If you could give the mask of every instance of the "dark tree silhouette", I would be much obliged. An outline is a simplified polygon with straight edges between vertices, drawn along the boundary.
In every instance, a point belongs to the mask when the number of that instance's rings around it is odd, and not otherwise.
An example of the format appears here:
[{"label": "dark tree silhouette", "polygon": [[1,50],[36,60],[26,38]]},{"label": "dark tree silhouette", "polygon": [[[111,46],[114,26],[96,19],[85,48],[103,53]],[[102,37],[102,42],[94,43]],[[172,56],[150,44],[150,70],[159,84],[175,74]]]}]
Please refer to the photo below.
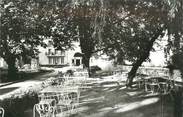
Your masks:
[{"label": "dark tree silhouette", "polygon": [[5,60],[8,65],[8,79],[11,80],[15,79],[17,76],[17,72],[16,61],[22,57],[23,58],[32,57],[36,57],[38,52],[37,47],[37,46],[41,45],[42,46],[46,46],[43,42],[43,35],[45,35],[49,34],[49,28],[50,24],[48,20],[43,19],[43,13],[41,17],[40,14],[32,10],[37,7],[35,7],[35,2],[28,1],[24,0],[21,1],[17,0],[4,0],[0,2],[2,3],[0,8],[1,12],[0,18],[1,22],[0,29],[0,56]]},{"label": "dark tree silhouette", "polygon": [[[170,65],[175,66],[173,67],[177,69],[181,72],[181,76],[183,80],[183,48],[181,44],[183,41],[183,1],[181,0],[176,0],[174,1],[169,1],[169,5],[171,10],[170,11],[171,18],[169,19],[169,23],[167,24],[168,28],[169,42],[167,46],[168,51],[166,51],[168,54],[170,50],[173,54],[170,61]],[[172,94],[174,98],[174,116],[177,117],[182,117],[183,113],[183,88],[179,87],[179,88],[174,87],[174,91],[173,89],[172,92]]]},{"label": "dark tree silhouette", "polygon": [[128,61],[132,62],[132,68],[128,74],[127,85],[131,87],[133,83],[133,78],[134,78],[139,67],[143,62],[148,60],[149,58],[150,51],[153,51],[153,46],[156,40],[160,39],[165,33],[166,27],[165,23],[167,22],[167,17],[168,13],[167,9],[165,5],[163,5],[162,1],[137,1],[132,1],[128,0],[120,4],[119,2],[116,6],[112,4],[111,5],[116,7],[113,7],[113,12],[109,12],[109,16],[107,16],[106,21],[106,23],[103,34],[103,46],[105,46],[106,47],[105,52],[113,58],[120,62],[124,60],[128,60]]}]

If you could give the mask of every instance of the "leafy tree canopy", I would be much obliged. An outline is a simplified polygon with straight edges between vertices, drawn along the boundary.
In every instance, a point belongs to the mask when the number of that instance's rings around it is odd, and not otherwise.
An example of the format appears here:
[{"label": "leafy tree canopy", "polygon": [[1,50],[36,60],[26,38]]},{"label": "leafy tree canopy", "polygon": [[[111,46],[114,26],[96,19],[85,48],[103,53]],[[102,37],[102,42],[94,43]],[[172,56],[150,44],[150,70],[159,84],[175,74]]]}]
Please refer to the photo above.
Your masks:
[{"label": "leafy tree canopy", "polygon": [[46,44],[42,42],[44,38],[50,36],[50,30],[52,25],[51,18],[49,20],[49,14],[42,9],[39,3],[33,0],[2,0],[1,2],[0,11],[1,9],[0,18],[1,22],[0,29],[0,56],[5,60],[8,65],[8,74],[12,76],[9,77],[14,77],[15,72],[16,74],[16,69],[15,64],[16,60],[21,58],[36,57],[38,53],[38,51],[37,47],[40,45],[44,47],[46,46]]}]

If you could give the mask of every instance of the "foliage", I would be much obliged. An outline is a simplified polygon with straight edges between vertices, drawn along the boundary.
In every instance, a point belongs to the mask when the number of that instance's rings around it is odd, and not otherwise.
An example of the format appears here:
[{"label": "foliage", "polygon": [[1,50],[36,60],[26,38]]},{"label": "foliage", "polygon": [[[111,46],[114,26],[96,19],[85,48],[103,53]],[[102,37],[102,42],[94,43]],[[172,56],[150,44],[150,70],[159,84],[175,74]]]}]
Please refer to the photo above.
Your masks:
[{"label": "foliage", "polygon": [[0,99],[0,106],[4,108],[5,110],[5,117],[24,117],[24,111],[31,108],[32,109],[35,104],[38,103],[38,92],[42,90],[44,88],[48,86],[53,84],[54,83],[56,78],[50,78],[38,84],[33,85],[25,89],[26,88],[22,88],[16,91],[5,96]]},{"label": "foliage", "polygon": [[77,40],[80,44],[81,50],[84,56],[83,57],[83,61],[84,67],[88,68],[89,71],[89,61],[92,54],[96,52],[96,46],[98,42],[96,38],[96,24],[95,26],[97,14],[100,10],[99,11],[100,2],[91,0],[85,0],[79,1],[75,0],[71,0],[69,1],[59,1],[55,2],[58,4],[53,4],[55,9],[53,9],[54,19],[54,25],[53,30],[52,37],[54,44],[54,46],[58,49],[69,49],[73,47],[72,43]]},{"label": "foliage", "polygon": [[[0,56],[5,60],[8,65],[8,77],[12,79],[15,78],[17,70],[16,66],[16,61],[19,60],[23,60],[25,64],[26,63],[29,63],[31,58],[36,58],[39,52],[37,47],[40,46],[46,47],[46,43],[45,45],[44,40],[46,38],[61,38],[59,37],[58,37],[56,31],[54,30],[56,22],[54,12],[55,14],[55,7],[50,6],[56,2],[47,0],[49,1],[25,0],[4,0],[2,1],[1,2],[1,8],[0,6],[1,12],[0,17],[1,21],[0,30],[1,34],[0,39]],[[62,46],[69,46],[70,44],[70,40],[64,38],[64,40],[62,40],[57,44],[64,43]]]},{"label": "foliage", "polygon": [[8,0],[10,1],[5,0],[7,1],[2,1],[1,10],[2,10],[1,15],[1,29],[0,27],[1,33],[1,41],[0,39],[1,48],[0,55],[6,60],[8,57],[8,55],[13,55],[11,56],[18,57],[19,55],[23,55],[25,54],[30,55],[36,55],[37,50],[34,48],[41,44],[44,44],[42,43],[43,39],[40,36],[41,33],[47,32],[46,29],[42,30],[43,29],[40,23],[39,19],[32,19],[36,16],[33,15],[31,10],[33,6],[29,6],[32,4],[25,1],[14,1]]},{"label": "foliage", "polygon": [[102,34],[102,41],[102,45],[104,48],[104,52],[105,52],[119,63],[123,63],[125,59],[126,60],[131,61],[133,66],[132,68],[128,74],[127,85],[131,86],[136,73],[139,67],[145,61],[149,60],[150,51],[153,51],[153,45],[157,39],[161,39],[165,34],[166,27],[168,14],[168,7],[161,1],[152,1],[146,0],[148,1],[140,0],[131,1],[126,0],[126,1],[111,2],[108,8],[106,9],[107,13],[105,19],[105,21],[104,30]]},{"label": "foliage", "polygon": [[[112,58],[116,58],[119,63],[124,61],[122,60],[128,60],[132,62],[134,62],[142,56],[147,51],[148,45],[152,38],[157,33],[159,33],[159,30],[165,26],[164,22],[166,21],[167,12],[165,7],[162,5],[161,1],[152,1],[154,2],[148,1],[127,1],[126,3],[122,4],[119,5],[112,10],[108,9],[109,14],[106,17],[106,24],[104,28],[103,37],[103,46],[107,46],[105,50]],[[163,31],[162,34],[158,35],[158,37],[164,35]]]},{"label": "foliage", "polygon": [[183,52],[181,51],[182,52],[178,52],[172,56],[172,61],[173,65],[175,65],[181,72],[182,77],[183,75],[183,66],[182,68],[183,64],[183,59],[182,61],[183,56]]},{"label": "foliage", "polygon": [[8,65],[8,73],[12,79],[16,73],[16,69],[15,64],[17,59],[19,59],[23,58],[24,61],[28,58],[32,57],[36,57],[38,53],[37,47],[40,46],[38,45],[45,46],[44,42],[43,44],[43,36],[49,32],[49,26],[50,28],[49,22],[42,17],[38,17],[33,10],[33,9],[35,5],[33,1],[19,0],[5,0],[1,1],[1,8],[0,6],[1,11],[0,20],[1,18],[0,33],[1,31],[0,42],[0,56],[5,60]]},{"label": "foliage", "polygon": [[11,97],[0,100],[0,104],[2,108],[3,107],[5,110],[5,117],[23,117],[24,115],[24,111],[28,109],[33,107],[34,105],[34,104],[38,103],[38,100],[37,93],[32,90],[28,89],[25,90],[27,90],[26,92],[22,92],[17,96],[16,94],[12,95],[11,96]]},{"label": "foliage", "polygon": [[169,37],[168,40],[167,48],[166,48],[165,52],[167,55],[168,58],[170,55],[170,58],[168,62],[174,66],[174,68],[178,68],[181,72],[183,75],[182,59],[182,55],[183,51],[182,51],[183,33],[183,1],[181,0],[175,0],[171,1],[167,0],[170,7],[170,9],[169,13],[171,17],[168,19],[169,21],[168,25],[167,23],[168,37]]}]

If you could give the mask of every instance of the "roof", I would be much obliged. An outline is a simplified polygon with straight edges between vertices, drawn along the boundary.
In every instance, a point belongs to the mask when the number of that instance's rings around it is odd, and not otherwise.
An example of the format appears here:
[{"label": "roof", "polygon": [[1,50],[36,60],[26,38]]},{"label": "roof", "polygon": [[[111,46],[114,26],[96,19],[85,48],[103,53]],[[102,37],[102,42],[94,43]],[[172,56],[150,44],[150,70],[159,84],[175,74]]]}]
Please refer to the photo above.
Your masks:
[{"label": "roof", "polygon": [[83,57],[83,54],[78,52],[74,54],[74,57]]}]

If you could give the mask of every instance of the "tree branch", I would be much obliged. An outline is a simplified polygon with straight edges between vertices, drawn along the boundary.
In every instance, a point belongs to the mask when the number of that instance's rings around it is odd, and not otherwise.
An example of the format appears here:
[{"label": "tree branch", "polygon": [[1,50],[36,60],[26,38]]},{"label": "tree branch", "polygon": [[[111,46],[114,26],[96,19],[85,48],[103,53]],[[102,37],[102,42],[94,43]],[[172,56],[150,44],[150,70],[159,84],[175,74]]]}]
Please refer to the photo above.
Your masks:
[{"label": "tree branch", "polygon": [[103,48],[92,51],[92,53],[95,53],[103,50],[106,49],[105,47]]},{"label": "tree branch", "polygon": [[128,15],[119,20],[111,24],[113,24],[114,25],[123,21],[124,20],[126,20],[124,19],[128,17]]}]

